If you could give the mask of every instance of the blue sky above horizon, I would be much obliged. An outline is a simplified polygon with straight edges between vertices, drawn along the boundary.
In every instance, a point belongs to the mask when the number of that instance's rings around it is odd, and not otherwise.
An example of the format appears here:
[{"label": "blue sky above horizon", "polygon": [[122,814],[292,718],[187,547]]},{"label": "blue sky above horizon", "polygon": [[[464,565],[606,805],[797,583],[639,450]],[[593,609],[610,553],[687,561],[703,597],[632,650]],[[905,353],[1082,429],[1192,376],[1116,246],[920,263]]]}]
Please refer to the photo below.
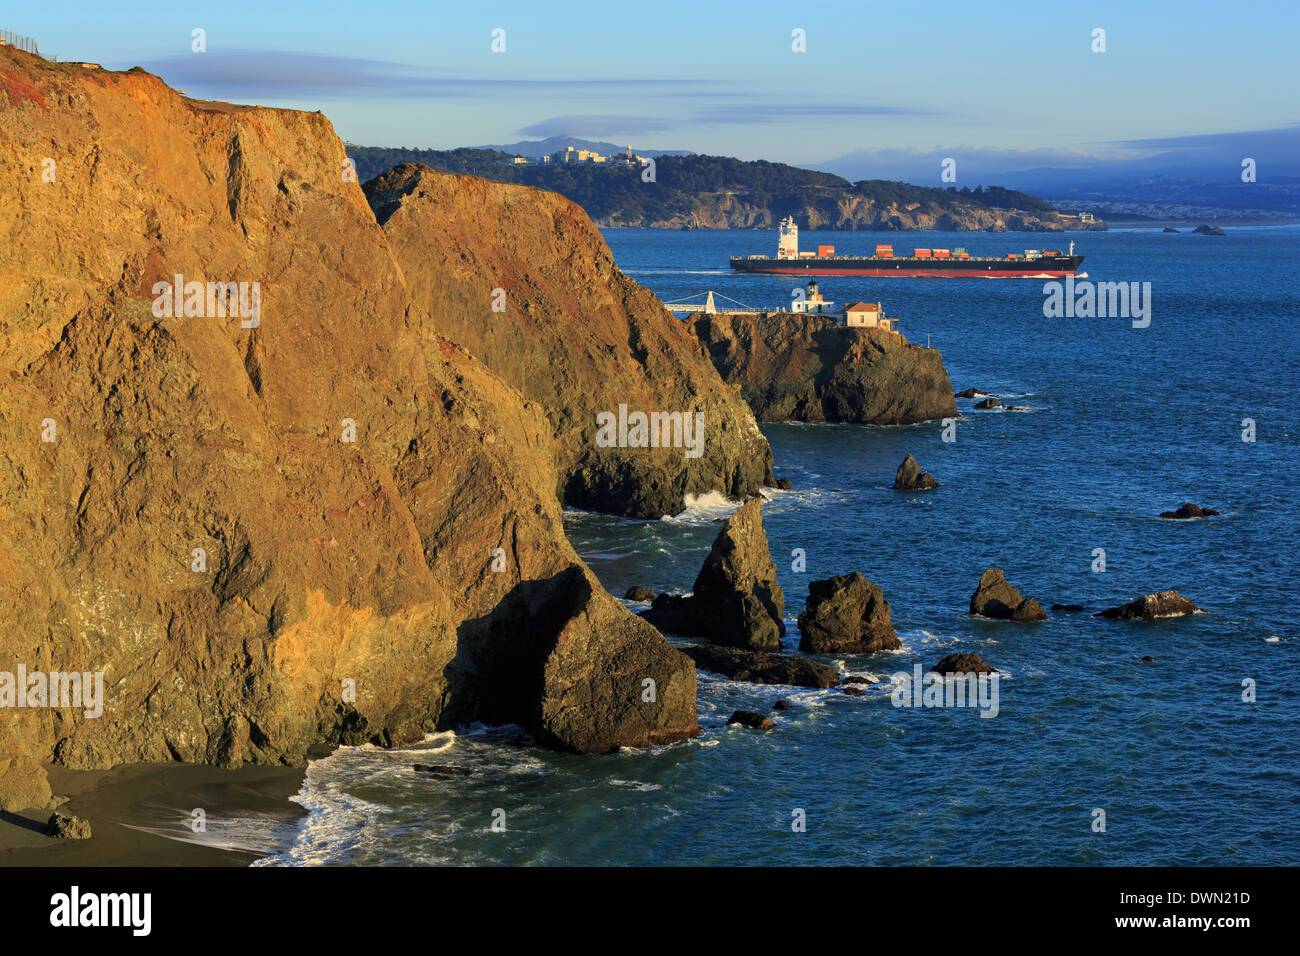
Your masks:
[{"label": "blue sky above horizon", "polygon": [[[1286,152],[1300,135],[1296,47],[1300,37],[1300,5],[1270,0],[1232,4],[1154,0],[1147,2],[856,3],[831,0],[800,6],[786,2],[714,3],[680,2],[393,3],[137,2],[127,7],[81,0],[53,0],[4,14],[0,27],[37,38],[44,53],[121,68],[140,64],[194,96],[325,111],[344,140],[370,145],[446,148],[567,134],[649,148],[677,149],[823,166],[836,159],[868,171],[949,154],[1021,166],[1101,159],[1112,163],[1219,144],[1229,157],[1269,148]],[[807,53],[791,52],[791,30],[805,30]],[[207,53],[191,52],[193,28],[205,29]],[[506,53],[493,53],[491,30],[505,29]],[[1106,53],[1091,51],[1095,27],[1106,29]]]}]

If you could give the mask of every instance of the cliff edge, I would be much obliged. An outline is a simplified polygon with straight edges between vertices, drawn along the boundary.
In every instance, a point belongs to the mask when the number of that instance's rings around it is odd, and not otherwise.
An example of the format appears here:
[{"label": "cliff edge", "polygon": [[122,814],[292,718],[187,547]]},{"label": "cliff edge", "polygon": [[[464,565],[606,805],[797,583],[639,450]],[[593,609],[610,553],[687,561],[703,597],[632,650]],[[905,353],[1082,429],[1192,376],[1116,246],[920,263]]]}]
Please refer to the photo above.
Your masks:
[{"label": "cliff edge", "polygon": [[[555,432],[562,500],[576,507],[652,519],[684,510],[686,496],[715,491],[740,499],[772,481],[772,454],[749,409],[720,379],[687,327],[668,313],[656,297],[619,270],[604,239],[580,207],[554,192],[438,172],[423,166],[408,164],[392,168],[363,187],[406,275],[416,302],[432,314],[440,333],[463,346],[546,411]],[[667,438],[664,447],[623,447],[600,440],[597,415],[618,416],[622,404],[627,414],[676,413],[695,416],[702,429],[698,449]]]}]

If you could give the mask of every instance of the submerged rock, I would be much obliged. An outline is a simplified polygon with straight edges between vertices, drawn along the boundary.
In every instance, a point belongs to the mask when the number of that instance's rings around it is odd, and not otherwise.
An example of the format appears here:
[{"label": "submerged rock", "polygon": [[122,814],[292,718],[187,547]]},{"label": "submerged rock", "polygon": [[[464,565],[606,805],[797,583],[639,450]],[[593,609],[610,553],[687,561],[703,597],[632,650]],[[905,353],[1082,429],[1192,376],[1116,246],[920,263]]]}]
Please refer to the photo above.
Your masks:
[{"label": "submerged rock", "polygon": [[839,675],[835,669],[799,655],[758,652],[708,645],[686,647],[684,651],[700,667],[739,681],[767,684],[781,684],[817,688],[826,688],[834,685]]},{"label": "submerged rock", "polygon": [[1221,227],[1202,224],[1196,227],[1192,232],[1196,234],[1210,236],[1224,236],[1225,232]]},{"label": "submerged rock", "polygon": [[948,655],[930,670],[942,674],[990,674],[999,672],[986,663],[979,655],[968,653],[954,653]]},{"label": "submerged rock", "polygon": [[772,706],[772,710],[786,710],[791,709],[793,705],[788,700],[782,699],[778,699]]},{"label": "submerged rock", "polygon": [[1168,233],[1177,234],[1181,231],[1175,228],[1166,226],[1162,231],[1164,233]]},{"label": "submerged rock", "polygon": [[761,520],[761,499],[751,498],[724,523],[694,583],[692,595],[684,597],[661,594],[642,616],[661,630],[684,636],[703,637],[715,643],[754,650],[778,650],[785,627],[783,621],[784,596],[776,578],[776,571]]},{"label": "submerged rock", "polygon": [[1053,604],[1050,609],[1054,612],[1069,613],[1077,613],[1086,610],[1083,606],[1075,604]]},{"label": "submerged rock", "polygon": [[970,600],[970,614],[997,619],[1024,621],[1037,621],[1046,620],[1047,616],[1040,603],[1031,598],[1024,598],[1019,591],[1007,582],[1001,569],[988,569],[982,575],[978,586]]},{"label": "submerged rock", "polygon": [[650,588],[642,586],[633,586],[626,591],[625,595],[625,599],[636,601],[653,601],[656,595]]},{"label": "submerged rock", "polygon": [[848,696],[864,696],[867,692],[859,686],[852,685],[842,687],[842,693]]},{"label": "submerged rock", "polygon": [[1193,503],[1184,502],[1176,511],[1167,511],[1160,513],[1159,517],[1163,519],[1189,519],[1216,516],[1222,514],[1218,510],[1202,508]]},{"label": "submerged rock", "polygon": [[895,481],[893,486],[894,490],[927,490],[940,487],[940,483],[928,472],[923,472],[913,455],[909,453],[897,470]]},{"label": "submerged rock", "polygon": [[911,424],[957,415],[951,384],[938,350],[909,344],[901,334],[873,328],[847,327],[827,316],[782,313],[757,315],[696,313],[689,320],[701,345],[726,382],[735,385],[760,421],[840,422],[881,425]]},{"label": "submerged rock", "polygon": [[955,394],[955,398],[972,399],[989,395],[990,393],[971,387]]},{"label": "submerged rock", "polygon": [[55,812],[47,822],[45,831],[47,835],[60,839],[89,839],[92,835],[90,822],[78,817]]},{"label": "submerged rock", "polygon": [[798,626],[801,637],[799,649],[806,653],[822,654],[843,653],[872,653],[900,648],[901,644],[891,624],[891,611],[880,587],[871,582],[858,572],[811,582],[805,611],[798,616]]},{"label": "submerged rock", "polygon": [[1097,616],[1114,619],[1151,619],[1180,616],[1195,613],[1201,610],[1192,601],[1183,597],[1175,590],[1168,590],[1140,597],[1126,604],[1101,611]]},{"label": "submerged rock", "polygon": [[769,717],[749,711],[736,710],[727,721],[727,726],[736,724],[754,729],[772,729],[775,725],[774,721]]}]

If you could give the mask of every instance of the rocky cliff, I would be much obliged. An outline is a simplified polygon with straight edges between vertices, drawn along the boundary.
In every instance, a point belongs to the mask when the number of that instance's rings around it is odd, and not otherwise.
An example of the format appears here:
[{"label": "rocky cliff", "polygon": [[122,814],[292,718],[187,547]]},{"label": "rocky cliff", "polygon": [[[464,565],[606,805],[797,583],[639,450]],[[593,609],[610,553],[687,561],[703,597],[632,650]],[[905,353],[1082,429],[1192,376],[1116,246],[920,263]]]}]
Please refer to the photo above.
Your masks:
[{"label": "rocky cliff", "polygon": [[[579,206],[553,192],[448,174],[409,164],[393,168],[364,187],[405,274],[417,304],[433,314],[439,331],[462,346],[544,408],[554,428],[563,500],[575,506],[651,519],[683,510],[685,495],[718,490],[736,499],[771,481],[771,453],[746,404],[722,383],[687,326],[670,315],[654,295],[625,276],[616,266],[606,243]],[[628,417],[655,412],[699,416],[701,446],[690,450],[670,432],[660,447],[621,447],[600,441],[597,415],[619,416],[620,404]],[[628,446],[636,441],[635,431],[628,430]]]},{"label": "rocky cliff", "polygon": [[[35,699],[0,707],[0,790],[6,806],[47,791],[39,765],[51,759],[81,769],[132,761],[295,762],[317,741],[393,743],[463,721],[520,722],[552,746],[590,752],[678,739],[697,733],[693,664],[602,590],[562,536],[553,430],[543,411],[446,337],[413,296],[412,280],[434,281],[434,269],[407,277],[357,183],[348,177],[342,144],[323,115],[186,100],[147,73],[89,70],[0,47],[0,575],[0,672],[99,672],[105,688],[102,717]],[[232,317],[210,284],[185,288],[183,309],[164,301],[172,283],[243,283],[247,317]],[[517,230],[537,228],[520,196]],[[497,283],[517,282],[504,262]]]},{"label": "rocky cliff", "polygon": [[870,328],[848,328],[829,317],[783,313],[698,315],[690,317],[697,336],[725,381],[738,387],[760,421],[842,422],[881,425],[907,424],[957,415],[951,384],[938,350],[908,344],[903,335]]}]

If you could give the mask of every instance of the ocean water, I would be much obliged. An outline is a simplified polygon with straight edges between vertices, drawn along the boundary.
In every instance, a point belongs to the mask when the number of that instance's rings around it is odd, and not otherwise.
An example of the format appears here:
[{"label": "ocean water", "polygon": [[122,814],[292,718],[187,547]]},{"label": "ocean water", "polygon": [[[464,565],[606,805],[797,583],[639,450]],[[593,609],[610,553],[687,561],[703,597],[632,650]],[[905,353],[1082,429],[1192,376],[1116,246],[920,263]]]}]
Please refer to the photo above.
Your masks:
[{"label": "ocean water", "polygon": [[[843,670],[882,679],[866,695],[741,684],[700,672],[700,738],[679,745],[591,758],[535,748],[518,728],[459,728],[401,752],[348,747],[312,764],[298,800],[309,811],[292,843],[264,859],[265,864],[1300,864],[1300,689],[1297,555],[1300,551],[1300,428],[1296,416],[1300,227],[1232,228],[1224,239],[1137,229],[1074,236],[1091,280],[1151,282],[1151,325],[1136,330],[1126,318],[1045,319],[1042,280],[820,280],[827,299],[882,301],[909,340],[940,347],[955,388],[977,387],[1000,396],[1012,410],[978,413],[964,400],[954,442],[943,442],[939,423],[900,428],[766,424],[778,472],[795,483],[763,508],[794,648],[808,581],[856,569],[883,587],[903,650],[832,661]],[[732,502],[709,495],[675,518],[643,522],[570,511],[570,538],[613,594],[636,584],[686,592]],[[793,278],[730,275],[726,256],[773,251],[775,232],[606,231],[619,266],[668,301],[712,289],[748,305],[772,308],[789,301]],[[1034,625],[972,619],[966,608],[982,570],[998,566],[1029,597],[1096,610],[1172,587],[1205,608],[1205,614],[1153,622],[1116,622],[1075,613]],[[933,664],[952,651],[975,652],[1003,672],[996,718],[971,709],[895,708],[888,693],[891,674]],[[1070,236],[804,233],[800,240],[866,253],[879,241],[995,254],[1068,244]],[[893,471],[909,451],[943,484],[925,495],[893,492]],[[765,711],[782,696],[794,704],[768,733],[724,726],[735,708]],[[414,761],[474,766],[477,776],[437,782],[413,773]],[[1219,518],[1173,523],[1154,516],[1187,500],[1223,511]],[[792,571],[792,550],[805,550],[807,573]],[[1255,442],[1242,441],[1245,418],[1255,421]]]}]

